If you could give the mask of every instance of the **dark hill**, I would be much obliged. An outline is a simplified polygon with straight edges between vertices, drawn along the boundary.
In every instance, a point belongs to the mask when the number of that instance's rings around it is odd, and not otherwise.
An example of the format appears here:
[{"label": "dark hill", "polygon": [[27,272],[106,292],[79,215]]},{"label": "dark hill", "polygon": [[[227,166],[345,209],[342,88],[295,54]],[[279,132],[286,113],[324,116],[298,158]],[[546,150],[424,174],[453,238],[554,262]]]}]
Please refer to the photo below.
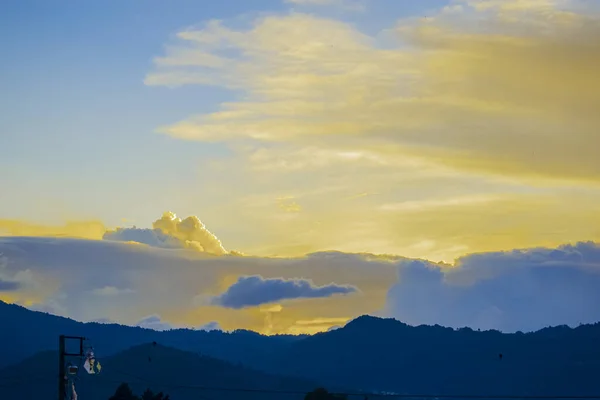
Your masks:
[{"label": "dark hill", "polygon": [[181,329],[162,332],[136,327],[125,326],[116,324],[82,323],[66,318],[29,310],[23,307],[0,301],[0,320],[2,324],[0,330],[0,368],[17,362],[40,351],[57,349],[59,334],[88,337],[101,355],[111,355],[136,345],[155,341],[176,348],[198,352],[217,358],[250,365],[254,365],[256,360],[261,359],[279,351],[289,343],[304,337],[283,335],[267,337],[254,332],[241,330],[230,333],[218,331],[200,331]]},{"label": "dark hill", "polygon": [[[410,326],[395,320],[364,316],[348,323],[344,328],[313,336],[292,344],[281,359],[274,363],[279,371],[305,377],[316,377],[330,385],[347,385],[352,382],[356,388],[407,393],[525,395],[599,395],[600,391],[596,378],[600,373],[600,324],[580,326],[574,329],[563,326],[543,329],[539,332],[507,334],[496,331],[476,331],[466,328],[457,330],[438,326]],[[285,360],[295,360],[291,364]]]},{"label": "dark hill", "polygon": [[[208,398],[212,400],[228,399],[233,397],[244,400],[265,399],[281,399],[282,395],[278,393],[265,393],[260,390],[299,392],[283,396],[288,400],[303,399],[303,394],[319,386],[314,382],[303,379],[288,378],[260,372],[240,365],[235,365],[216,359],[159,345],[148,344],[137,346],[104,359],[99,359],[102,365],[102,371],[98,376],[88,375],[81,371],[76,386],[79,396],[86,400],[107,400],[121,382],[128,382],[135,393],[142,393],[146,388],[170,394],[172,400]],[[39,353],[13,366],[0,370],[0,398],[19,398],[32,399],[53,397],[48,394],[56,392],[57,353],[52,351]],[[239,392],[235,389],[245,389]]]},{"label": "dark hill", "polygon": [[438,326],[410,326],[395,320],[363,316],[336,330],[311,336],[263,336],[246,330],[231,333],[182,330],[162,332],[117,325],[85,324],[67,319],[30,311],[21,307],[0,303],[0,319],[5,323],[0,331],[0,364],[13,363],[39,351],[56,349],[59,334],[81,335],[90,338],[99,357],[106,357],[138,344],[156,341],[164,345],[229,361],[274,374],[299,377],[321,382],[330,388],[340,387],[369,391],[385,391],[405,393],[514,395],[588,395],[600,396],[597,378],[600,374],[600,324],[585,325],[575,328],[564,326],[547,328],[536,332],[507,334],[495,331],[476,331],[466,328],[457,330]]}]

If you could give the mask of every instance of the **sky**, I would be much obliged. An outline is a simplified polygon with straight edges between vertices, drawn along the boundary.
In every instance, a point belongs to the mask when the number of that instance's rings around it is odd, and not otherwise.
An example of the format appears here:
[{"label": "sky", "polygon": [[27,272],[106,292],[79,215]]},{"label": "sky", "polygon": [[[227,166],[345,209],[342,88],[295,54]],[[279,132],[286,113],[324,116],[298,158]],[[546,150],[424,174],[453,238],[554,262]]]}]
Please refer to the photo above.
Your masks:
[{"label": "sky", "polygon": [[600,146],[600,3],[590,0],[225,0],[219,2],[142,0],[10,0],[0,3],[0,108],[0,299],[86,321],[107,320],[152,327],[245,328],[265,333],[311,333],[336,327],[362,314],[391,316],[412,324],[436,324],[516,331],[600,321],[600,159],[596,154]]}]

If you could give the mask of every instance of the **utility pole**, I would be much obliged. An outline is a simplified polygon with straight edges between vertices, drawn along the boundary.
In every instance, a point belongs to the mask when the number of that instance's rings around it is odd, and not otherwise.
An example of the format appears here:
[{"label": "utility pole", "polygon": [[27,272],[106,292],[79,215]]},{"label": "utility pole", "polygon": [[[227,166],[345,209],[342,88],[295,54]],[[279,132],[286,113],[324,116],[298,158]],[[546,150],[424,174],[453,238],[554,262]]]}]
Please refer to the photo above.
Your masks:
[{"label": "utility pole", "polygon": [[[85,339],[84,337],[74,336],[70,336],[60,335],[59,340],[59,363],[58,386],[58,400],[66,400],[68,377],[66,371],[66,357],[82,357],[84,354],[84,347],[83,343]],[[66,340],[75,340],[79,341],[79,353],[71,353],[67,352],[66,347]]]}]

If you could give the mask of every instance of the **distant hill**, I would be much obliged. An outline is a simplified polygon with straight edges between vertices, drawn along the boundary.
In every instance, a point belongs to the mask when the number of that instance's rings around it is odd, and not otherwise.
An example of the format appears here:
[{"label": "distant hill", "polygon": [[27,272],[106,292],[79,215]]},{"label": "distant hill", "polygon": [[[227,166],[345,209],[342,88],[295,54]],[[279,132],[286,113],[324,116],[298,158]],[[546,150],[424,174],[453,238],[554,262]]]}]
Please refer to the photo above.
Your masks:
[{"label": "distant hill", "polygon": [[167,346],[198,352],[235,363],[241,363],[257,370],[321,382],[328,388],[341,387],[358,390],[429,394],[546,395],[600,395],[600,387],[597,383],[600,372],[600,324],[584,325],[573,329],[566,326],[548,328],[532,333],[505,334],[495,331],[476,331],[466,328],[457,330],[438,326],[410,326],[395,320],[363,316],[352,321],[342,328],[311,336],[263,336],[246,330],[232,333],[181,330],[162,332],[116,325],[85,324],[67,319],[30,311],[18,306],[0,304],[0,318],[9,328],[0,330],[0,363],[14,362],[41,350],[56,349],[58,334],[82,335],[92,339],[99,357],[114,354],[134,345],[154,341]]},{"label": "distant hill", "polygon": [[251,331],[241,330],[230,333],[218,331],[201,331],[182,329],[160,332],[145,328],[125,326],[116,324],[84,323],[70,319],[28,309],[20,306],[0,301],[0,368],[20,361],[41,351],[57,349],[59,334],[88,337],[99,355],[111,355],[136,345],[155,341],[168,346],[201,353],[228,361],[254,365],[256,360],[272,355],[291,342],[304,338],[304,336],[264,336]]},{"label": "distant hill", "polygon": [[[121,382],[128,382],[135,393],[142,393],[146,388],[169,394],[172,400],[197,399],[225,400],[233,397],[243,400],[265,399],[280,400],[283,396],[279,393],[252,392],[264,390],[277,392],[286,391],[292,393],[283,395],[286,400],[303,400],[303,394],[319,386],[317,383],[302,379],[287,378],[261,372],[239,365],[235,365],[216,359],[159,345],[145,344],[127,350],[101,360],[102,370],[99,375],[87,375],[81,370],[76,383],[76,389],[82,400],[107,400]],[[15,365],[0,370],[0,398],[31,399],[53,398],[56,391],[57,353],[52,351],[45,351],[37,354]],[[227,387],[228,391],[216,390]],[[236,392],[237,388],[245,391]]]},{"label": "distant hill", "polygon": [[343,328],[310,337],[292,344],[273,364],[273,368],[286,373],[306,377],[318,377],[321,381],[331,385],[344,385],[353,384],[355,388],[396,392],[408,394],[421,393],[447,394],[542,395],[600,395],[598,380],[600,373],[600,324],[585,325],[572,329],[566,326],[548,328],[532,333],[503,334],[497,331],[476,331],[466,328],[457,330],[438,326],[410,326],[395,320],[363,316],[352,321]]}]

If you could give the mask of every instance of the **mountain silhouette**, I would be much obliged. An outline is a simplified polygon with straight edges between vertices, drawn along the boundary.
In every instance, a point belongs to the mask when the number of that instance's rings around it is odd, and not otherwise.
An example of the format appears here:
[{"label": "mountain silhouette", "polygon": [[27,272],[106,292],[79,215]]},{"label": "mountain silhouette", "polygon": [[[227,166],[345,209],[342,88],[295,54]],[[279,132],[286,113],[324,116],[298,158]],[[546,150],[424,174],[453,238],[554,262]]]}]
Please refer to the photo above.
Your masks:
[{"label": "mountain silhouette", "polygon": [[200,331],[188,329],[180,329],[160,332],[154,330],[117,324],[83,323],[71,319],[31,310],[21,306],[0,301],[0,320],[2,324],[0,331],[0,368],[17,362],[40,351],[57,349],[59,335],[83,336],[90,339],[90,343],[96,348],[98,355],[111,355],[136,345],[155,341],[164,345],[200,353],[236,363],[254,365],[255,361],[263,357],[269,357],[291,342],[304,338],[304,336],[281,335],[273,336],[264,336],[252,331],[238,330],[233,332],[211,331]]},{"label": "mountain silhouette", "polygon": [[278,359],[276,369],[288,374],[306,377],[318,377],[321,381],[331,385],[346,385],[351,382],[359,389],[397,392],[407,394],[421,393],[477,395],[481,394],[506,395],[599,395],[600,391],[596,381],[600,371],[600,324],[585,325],[572,329],[566,326],[547,328],[536,332],[507,334],[496,331],[475,331],[469,328],[455,329],[438,326],[410,326],[395,320],[363,316],[350,322],[343,328],[309,337],[290,345],[284,357],[295,362],[286,364],[284,359]]},{"label": "mountain silhouette", "polygon": [[[169,394],[171,399],[227,399],[233,397],[244,400],[265,399],[273,399],[301,400],[305,394],[320,385],[309,380],[284,377],[257,371],[241,365],[236,365],[209,357],[156,344],[143,344],[103,359],[98,359],[103,367],[98,375],[88,375],[81,368],[75,386],[80,397],[89,400],[107,400],[121,383],[126,381],[135,393],[141,393],[148,388],[156,393],[161,392]],[[58,353],[53,351],[44,351],[24,360],[17,364],[0,370],[0,398],[23,398],[28,399],[47,398],[56,391],[57,362]],[[72,358],[72,363],[77,365],[79,360]]]},{"label": "mountain silhouette", "polygon": [[346,388],[359,391],[413,394],[452,395],[571,396],[599,396],[600,392],[597,382],[600,370],[600,324],[582,325],[576,328],[565,326],[551,327],[529,333],[503,333],[496,331],[478,331],[467,328],[457,329],[438,326],[411,326],[395,320],[366,316],[359,317],[341,328],[310,336],[266,336],[243,330],[233,332],[180,330],[160,332],[134,327],[85,323],[28,310],[22,307],[0,303],[0,317],[8,328],[0,330],[0,362],[5,365],[16,362],[39,351],[56,349],[59,334],[80,335],[90,338],[100,359],[123,351],[133,346],[154,341],[162,345],[201,354],[269,373],[319,382],[328,388]]}]

